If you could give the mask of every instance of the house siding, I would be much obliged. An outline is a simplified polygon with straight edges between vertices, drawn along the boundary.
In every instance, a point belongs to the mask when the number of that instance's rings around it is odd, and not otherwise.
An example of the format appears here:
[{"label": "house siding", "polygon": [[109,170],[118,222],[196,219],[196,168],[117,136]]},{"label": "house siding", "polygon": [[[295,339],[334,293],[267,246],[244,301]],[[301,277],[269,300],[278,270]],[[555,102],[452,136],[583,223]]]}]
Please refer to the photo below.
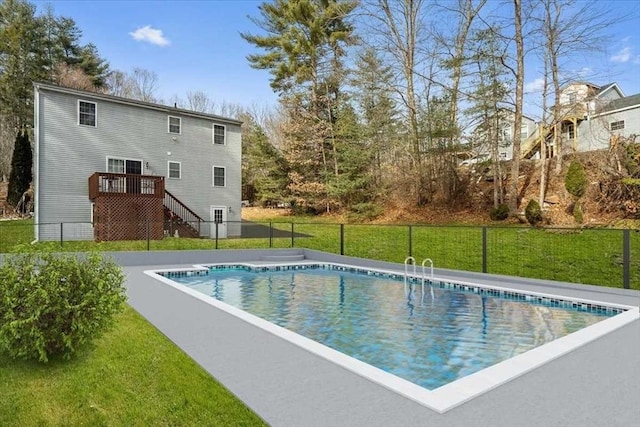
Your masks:
[{"label": "house siding", "polygon": [[[640,135],[640,105],[619,112],[615,112],[608,114],[598,115],[580,123],[578,130],[578,151],[588,151],[602,149],[606,149],[610,147],[610,138],[614,135],[619,135],[624,137],[628,137],[633,134]],[[625,120],[625,125],[624,129],[615,131],[610,131],[610,122]]]},{"label": "house siding", "polygon": [[[36,89],[38,134],[36,192],[37,204],[36,221],[39,225],[38,236],[40,240],[60,240],[60,223],[64,223],[63,240],[93,239],[93,228],[91,224],[91,203],[88,197],[88,177],[95,172],[107,172],[107,157],[142,160],[144,175],[166,176],[165,188],[205,220],[210,220],[210,205],[229,206],[228,221],[240,221],[241,179],[241,133],[239,124],[219,122],[213,119],[188,116],[94,97],[90,94],[63,93],[41,87]],[[77,106],[79,99],[94,102],[97,106],[97,127],[78,125]],[[226,188],[212,187],[212,168],[214,164],[226,167]],[[226,145],[213,145],[213,123],[223,124],[226,128]],[[181,162],[181,179],[168,179],[167,161]],[[168,133],[167,120],[169,115],[181,118],[181,135]],[[239,235],[239,227],[228,226],[228,235]]]}]

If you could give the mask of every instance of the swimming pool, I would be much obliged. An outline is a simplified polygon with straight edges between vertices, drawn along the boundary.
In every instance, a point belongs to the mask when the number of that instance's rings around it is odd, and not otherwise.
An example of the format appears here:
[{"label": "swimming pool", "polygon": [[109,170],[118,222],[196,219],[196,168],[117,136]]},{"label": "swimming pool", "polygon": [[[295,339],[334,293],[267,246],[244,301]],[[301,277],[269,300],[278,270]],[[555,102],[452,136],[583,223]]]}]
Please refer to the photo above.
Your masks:
[{"label": "swimming pool", "polygon": [[[443,411],[499,384],[567,351],[567,342],[586,339],[578,336],[588,330],[590,339],[621,322],[618,315],[630,307],[604,305],[589,301],[575,301],[549,296],[470,284],[444,282],[436,279],[426,285],[423,293],[420,278],[414,278],[408,286],[404,285],[401,274],[323,263],[279,265],[281,266],[221,265],[186,270],[161,272],[167,282],[182,282],[178,287],[188,292],[215,298],[221,308],[399,392],[433,409]],[[555,343],[556,350],[548,347]]]}]

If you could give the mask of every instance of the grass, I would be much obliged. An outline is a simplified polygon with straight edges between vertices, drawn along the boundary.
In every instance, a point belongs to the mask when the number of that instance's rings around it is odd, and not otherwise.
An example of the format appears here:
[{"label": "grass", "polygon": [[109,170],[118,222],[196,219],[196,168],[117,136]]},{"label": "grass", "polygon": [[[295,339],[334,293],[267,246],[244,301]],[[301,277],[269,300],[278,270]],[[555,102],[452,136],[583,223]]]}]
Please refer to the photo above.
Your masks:
[{"label": "grass", "polygon": [[[623,231],[616,229],[540,229],[512,227],[487,227],[487,272],[498,274],[616,287],[623,286]],[[348,224],[343,227],[344,237],[342,248],[344,255],[401,263],[411,253],[419,262],[429,256],[437,267],[480,272],[483,264],[482,241],[482,226],[437,226],[417,225],[411,226],[411,250],[409,250],[409,225]],[[291,232],[292,228],[296,234],[293,243],[294,247],[320,250],[337,254],[341,253],[341,224],[308,221],[307,217],[276,217],[255,222],[263,227],[261,238],[221,238],[217,243],[217,249],[292,248],[292,237],[269,237],[268,226],[273,227],[275,236]],[[69,241],[60,246],[60,242],[41,242],[39,246],[68,251],[102,251],[147,250],[147,241],[92,242],[88,241]],[[17,243],[32,240],[32,222],[0,223],[0,251],[7,251]],[[177,238],[168,237],[162,240],[149,242],[149,250],[216,249],[216,240]],[[631,229],[630,278],[631,289],[640,289],[640,231]]]},{"label": "grass", "polygon": [[39,425],[142,425],[165,426],[183,425],[258,426],[267,425],[241,402],[132,309],[128,307],[117,319],[117,326],[98,340],[95,346],[71,361],[53,360],[46,364],[27,361],[13,361],[0,353],[0,425],[24,426]]}]

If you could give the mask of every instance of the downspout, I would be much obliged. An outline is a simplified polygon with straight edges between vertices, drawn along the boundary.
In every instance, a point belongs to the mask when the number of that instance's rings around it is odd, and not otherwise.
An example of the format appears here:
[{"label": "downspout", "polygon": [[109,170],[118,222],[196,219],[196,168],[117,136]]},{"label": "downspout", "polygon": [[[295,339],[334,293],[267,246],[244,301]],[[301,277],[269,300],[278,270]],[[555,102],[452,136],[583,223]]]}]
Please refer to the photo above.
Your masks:
[{"label": "downspout", "polygon": [[39,99],[40,97],[38,85],[34,83],[34,137],[35,141],[34,148],[34,176],[33,181],[34,185],[34,231],[35,239],[30,243],[33,244],[39,241],[39,162],[39,148],[40,143],[39,128]]}]

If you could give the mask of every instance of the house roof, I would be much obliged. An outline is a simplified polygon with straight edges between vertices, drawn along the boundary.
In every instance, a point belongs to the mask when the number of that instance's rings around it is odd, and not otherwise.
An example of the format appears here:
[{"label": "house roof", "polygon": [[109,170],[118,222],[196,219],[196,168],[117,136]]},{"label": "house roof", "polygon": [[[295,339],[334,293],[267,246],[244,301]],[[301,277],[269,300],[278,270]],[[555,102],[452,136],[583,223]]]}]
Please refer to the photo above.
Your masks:
[{"label": "house roof", "polygon": [[34,87],[38,90],[42,89],[51,91],[101,100],[117,103],[135,106],[166,112],[169,114],[181,114],[181,115],[207,119],[209,120],[231,124],[241,125],[243,122],[238,120],[221,116],[184,109],[171,107],[165,105],[147,102],[121,97],[94,92],[70,88],[49,83],[43,82],[33,82]]},{"label": "house roof", "polygon": [[602,108],[600,112],[607,112],[635,106],[640,106],[640,93],[633,95],[613,100]]}]

